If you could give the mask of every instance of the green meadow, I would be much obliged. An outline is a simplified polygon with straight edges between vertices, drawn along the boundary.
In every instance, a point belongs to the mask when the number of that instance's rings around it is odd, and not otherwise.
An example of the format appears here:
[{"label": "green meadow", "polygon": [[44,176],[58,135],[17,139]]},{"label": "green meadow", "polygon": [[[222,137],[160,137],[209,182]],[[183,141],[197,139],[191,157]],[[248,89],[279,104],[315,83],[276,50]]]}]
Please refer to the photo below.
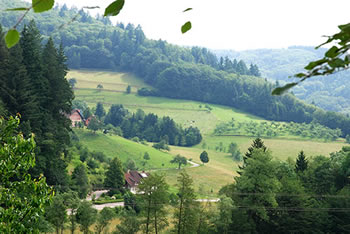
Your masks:
[{"label": "green meadow", "polygon": [[[239,122],[261,122],[266,120],[229,107],[186,100],[173,99],[156,97],[143,97],[136,94],[138,88],[149,86],[133,75],[114,72],[79,70],[69,71],[68,77],[77,79],[75,94],[77,100],[84,100],[90,108],[94,108],[98,102],[102,102],[107,110],[113,104],[122,104],[131,111],[141,109],[148,113],[154,113],[160,116],[169,116],[184,127],[194,126],[199,128],[203,136],[203,140],[200,144],[190,148],[182,147],[172,147],[169,153],[160,152],[149,146],[145,146],[116,136],[108,136],[101,134],[94,135],[77,131],[81,141],[92,150],[102,151],[111,157],[118,155],[124,162],[128,157],[134,159],[138,166],[141,162],[141,156],[149,149],[154,151],[149,151],[151,158],[149,168],[175,168],[169,162],[173,155],[180,154],[200,164],[199,155],[205,149],[209,154],[210,161],[207,165],[196,167],[186,167],[187,172],[194,178],[196,190],[204,197],[215,197],[217,192],[222,186],[232,182],[237,170],[237,162],[233,161],[229,153],[215,151],[216,146],[222,144],[226,151],[231,142],[237,143],[241,152],[245,153],[255,137],[247,136],[215,136],[213,132],[217,124],[229,121],[233,118]],[[266,145],[276,159],[284,160],[288,158],[295,159],[302,149],[308,157],[319,155],[328,155],[332,152],[340,150],[345,144],[343,139],[333,142],[326,142],[318,140],[307,140],[293,136],[293,139],[273,138],[263,139]],[[164,171],[170,184],[176,185],[176,175],[180,172],[174,169]],[[126,94],[125,90],[129,84],[132,89],[132,94]],[[102,91],[95,88],[99,84],[103,85]],[[210,111],[206,106],[210,107]]]},{"label": "green meadow", "polygon": [[[148,170],[151,169],[157,169],[174,168],[177,166],[169,162],[173,157],[171,154],[154,149],[151,144],[146,145],[139,143],[114,135],[110,135],[99,132],[94,133],[88,130],[80,129],[75,129],[74,131],[79,138],[81,144],[87,147],[91,151],[103,152],[107,157],[112,158],[118,156],[122,162],[126,162],[128,158],[133,159],[135,162],[137,167]],[[146,151],[150,156],[150,160],[144,160],[143,157]],[[147,161],[144,167],[142,162]]]}]

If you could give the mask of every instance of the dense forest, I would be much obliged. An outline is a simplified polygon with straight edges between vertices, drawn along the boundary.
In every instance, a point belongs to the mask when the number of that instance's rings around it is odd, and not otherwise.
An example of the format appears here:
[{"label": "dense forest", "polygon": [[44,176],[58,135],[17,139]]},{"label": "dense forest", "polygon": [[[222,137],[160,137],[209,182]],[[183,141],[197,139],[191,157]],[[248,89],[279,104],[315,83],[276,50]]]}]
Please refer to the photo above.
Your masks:
[{"label": "dense forest", "polygon": [[66,114],[71,112],[71,102],[74,96],[72,91],[65,77],[67,72],[67,68],[65,64],[66,60],[62,47],[56,48],[53,41],[50,38],[43,46],[40,34],[33,22],[23,29],[20,43],[10,50],[6,48],[3,38],[3,32],[0,26],[0,91],[0,110],[4,111],[6,116],[19,114],[22,120],[20,129],[26,137],[33,132],[35,134],[37,143],[36,154],[36,166],[31,173],[38,177],[42,173],[46,176],[48,184],[66,186],[68,182],[66,171],[66,164],[62,157],[70,141],[69,133],[71,124]]},{"label": "dense forest", "polygon": [[[285,49],[263,49],[243,51],[221,50],[214,51],[219,57],[221,56],[231,58],[243,59],[244,61],[256,63],[259,67],[263,77],[267,77],[269,79],[278,81],[281,85],[292,80],[287,77],[289,77],[304,70],[303,69],[309,61],[318,59],[322,57],[326,50],[323,48],[316,50],[312,47],[298,46],[293,46]],[[313,103],[318,106],[327,110],[341,112],[346,114],[350,113],[349,95],[347,91],[350,85],[349,81],[350,73],[349,71],[344,71],[327,76],[322,76],[308,80],[297,86],[292,89],[295,96],[309,103]]]}]

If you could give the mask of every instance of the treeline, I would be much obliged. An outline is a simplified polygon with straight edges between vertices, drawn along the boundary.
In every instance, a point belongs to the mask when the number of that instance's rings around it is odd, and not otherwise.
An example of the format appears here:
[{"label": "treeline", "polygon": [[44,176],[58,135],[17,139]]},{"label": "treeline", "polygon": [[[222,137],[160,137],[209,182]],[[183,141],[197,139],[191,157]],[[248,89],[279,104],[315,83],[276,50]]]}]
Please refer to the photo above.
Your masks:
[{"label": "treeline", "polygon": [[299,136],[305,138],[330,140],[334,141],[338,139],[342,134],[340,129],[332,129],[313,122],[309,124],[304,123],[284,122],[256,122],[252,121],[246,122],[238,122],[233,119],[230,121],[221,123],[217,125],[214,131],[214,135],[244,135],[260,137],[263,136],[267,137],[294,136]]},{"label": "treeline", "polygon": [[[35,19],[39,29],[43,35],[49,35],[53,38],[55,42],[63,44],[68,58],[68,63],[69,67],[79,69],[77,68],[120,69],[139,74],[144,72],[146,66],[151,64],[155,61],[166,61],[172,63],[188,62],[208,65],[214,68],[243,75],[260,75],[259,69],[256,65],[252,64],[248,68],[243,60],[238,61],[229,59],[228,57],[217,59],[216,55],[205,48],[194,47],[190,48],[185,48],[169,44],[165,41],[159,40],[148,40],[145,36],[140,25],[136,27],[131,24],[118,23],[114,28],[109,18],[98,16],[95,18],[82,10],[74,8],[68,9],[65,4],[61,7],[56,6],[54,10],[39,15],[35,15]],[[0,21],[6,28],[11,28],[16,21],[13,13],[3,12]],[[24,5],[18,0],[9,3],[3,2],[3,5],[8,5],[9,8]],[[28,23],[32,16],[30,15],[24,19],[24,23]],[[74,18],[74,21],[67,25],[68,21]],[[66,25],[65,27],[59,27],[62,25]]]},{"label": "treeline", "polygon": [[[176,124],[174,120],[167,116],[160,118],[156,115],[152,113],[146,114],[143,110],[139,109],[134,113],[130,113],[123,105],[112,105],[107,114],[104,109],[102,103],[98,103],[95,110],[95,114],[106,126],[98,128],[104,128],[106,132],[110,131],[129,139],[137,138],[139,140],[145,140],[151,142],[158,142],[162,141],[166,144],[181,146],[192,146],[201,142],[202,136],[199,129],[191,126],[188,128],[183,129],[179,124]],[[86,109],[82,112],[88,112],[92,113]]]},{"label": "treeline", "polygon": [[49,185],[59,185],[63,186],[67,185],[69,179],[66,170],[66,163],[64,159],[70,139],[69,133],[71,123],[67,116],[71,109],[71,102],[74,96],[72,91],[65,77],[67,72],[67,68],[65,64],[66,60],[62,47],[56,48],[51,38],[43,46],[41,36],[34,23],[30,23],[28,26],[24,27],[21,33],[21,41],[14,47],[8,50],[4,41],[4,34],[0,25],[0,113],[5,119],[9,116],[21,115],[21,120],[20,131],[27,137],[33,132],[37,143],[36,152],[36,166],[30,171],[36,178],[43,173]]}]

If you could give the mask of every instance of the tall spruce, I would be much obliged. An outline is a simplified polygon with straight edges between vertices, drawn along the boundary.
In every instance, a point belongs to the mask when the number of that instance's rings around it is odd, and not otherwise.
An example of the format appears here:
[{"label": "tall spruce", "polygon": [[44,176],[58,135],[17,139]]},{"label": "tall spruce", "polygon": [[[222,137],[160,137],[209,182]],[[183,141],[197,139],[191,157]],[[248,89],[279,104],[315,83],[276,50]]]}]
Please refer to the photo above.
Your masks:
[{"label": "tall spruce", "polygon": [[298,158],[296,159],[296,163],[295,168],[296,172],[301,172],[305,171],[308,167],[308,159],[307,161],[306,156],[304,152],[302,151],[300,151],[299,155],[298,153]]},{"label": "tall spruce", "polygon": [[67,68],[64,64],[65,59],[61,49],[58,51],[55,47],[51,37],[45,46],[42,53],[42,57],[45,62],[43,65],[43,75],[49,85],[48,94],[45,98],[42,104],[43,112],[42,117],[44,118],[41,127],[43,135],[43,142],[40,147],[41,153],[40,153],[42,164],[40,165],[45,167],[40,168],[44,173],[47,178],[49,184],[54,185],[67,186],[67,179],[66,164],[61,156],[66,148],[70,141],[69,135],[70,125],[70,121],[66,116],[71,111],[71,102],[73,98],[73,94],[68,82],[65,78]]},{"label": "tall spruce", "polygon": [[104,184],[105,188],[109,189],[111,195],[113,195],[117,193],[124,192],[123,185],[124,187],[124,174],[122,168],[122,164],[118,157],[115,157],[110,163],[105,175],[106,175],[104,182]]},{"label": "tall spruce", "polygon": [[262,149],[264,153],[265,152],[267,151],[267,147],[264,144],[264,143],[261,138],[257,138],[253,141],[252,145],[248,148],[248,153],[247,151],[243,157],[243,164],[238,166],[240,170],[236,172],[240,175],[242,175],[242,171],[244,170],[247,165],[247,160],[252,157],[252,154],[255,149]]},{"label": "tall spruce", "polygon": [[25,25],[21,33],[20,45],[23,51],[23,65],[25,66],[32,88],[33,94],[32,98],[33,102],[37,104],[33,109],[33,116],[31,116],[32,121],[31,122],[31,127],[33,131],[36,135],[37,139],[41,139],[42,131],[41,127],[42,125],[42,120],[44,119],[43,112],[43,103],[48,94],[49,90],[49,85],[43,74],[42,48],[41,41],[42,43],[42,38],[38,29],[34,21],[30,21],[29,25]]}]

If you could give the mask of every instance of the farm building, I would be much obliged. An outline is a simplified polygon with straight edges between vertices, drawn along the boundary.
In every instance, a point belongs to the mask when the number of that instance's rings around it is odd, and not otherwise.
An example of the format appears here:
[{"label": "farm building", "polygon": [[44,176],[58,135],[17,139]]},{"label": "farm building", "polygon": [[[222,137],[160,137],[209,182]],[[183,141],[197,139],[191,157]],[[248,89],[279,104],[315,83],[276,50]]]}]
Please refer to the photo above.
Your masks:
[{"label": "farm building", "polygon": [[72,127],[76,127],[79,126],[79,123],[85,124],[85,121],[83,116],[80,110],[78,109],[73,109],[71,112],[70,116],[69,117],[72,123]]},{"label": "farm building", "polygon": [[149,175],[148,173],[144,172],[145,171],[140,172],[133,170],[131,170],[124,174],[125,180],[125,187],[130,190],[133,194],[136,194],[137,192],[137,187],[142,179],[148,177]]}]

